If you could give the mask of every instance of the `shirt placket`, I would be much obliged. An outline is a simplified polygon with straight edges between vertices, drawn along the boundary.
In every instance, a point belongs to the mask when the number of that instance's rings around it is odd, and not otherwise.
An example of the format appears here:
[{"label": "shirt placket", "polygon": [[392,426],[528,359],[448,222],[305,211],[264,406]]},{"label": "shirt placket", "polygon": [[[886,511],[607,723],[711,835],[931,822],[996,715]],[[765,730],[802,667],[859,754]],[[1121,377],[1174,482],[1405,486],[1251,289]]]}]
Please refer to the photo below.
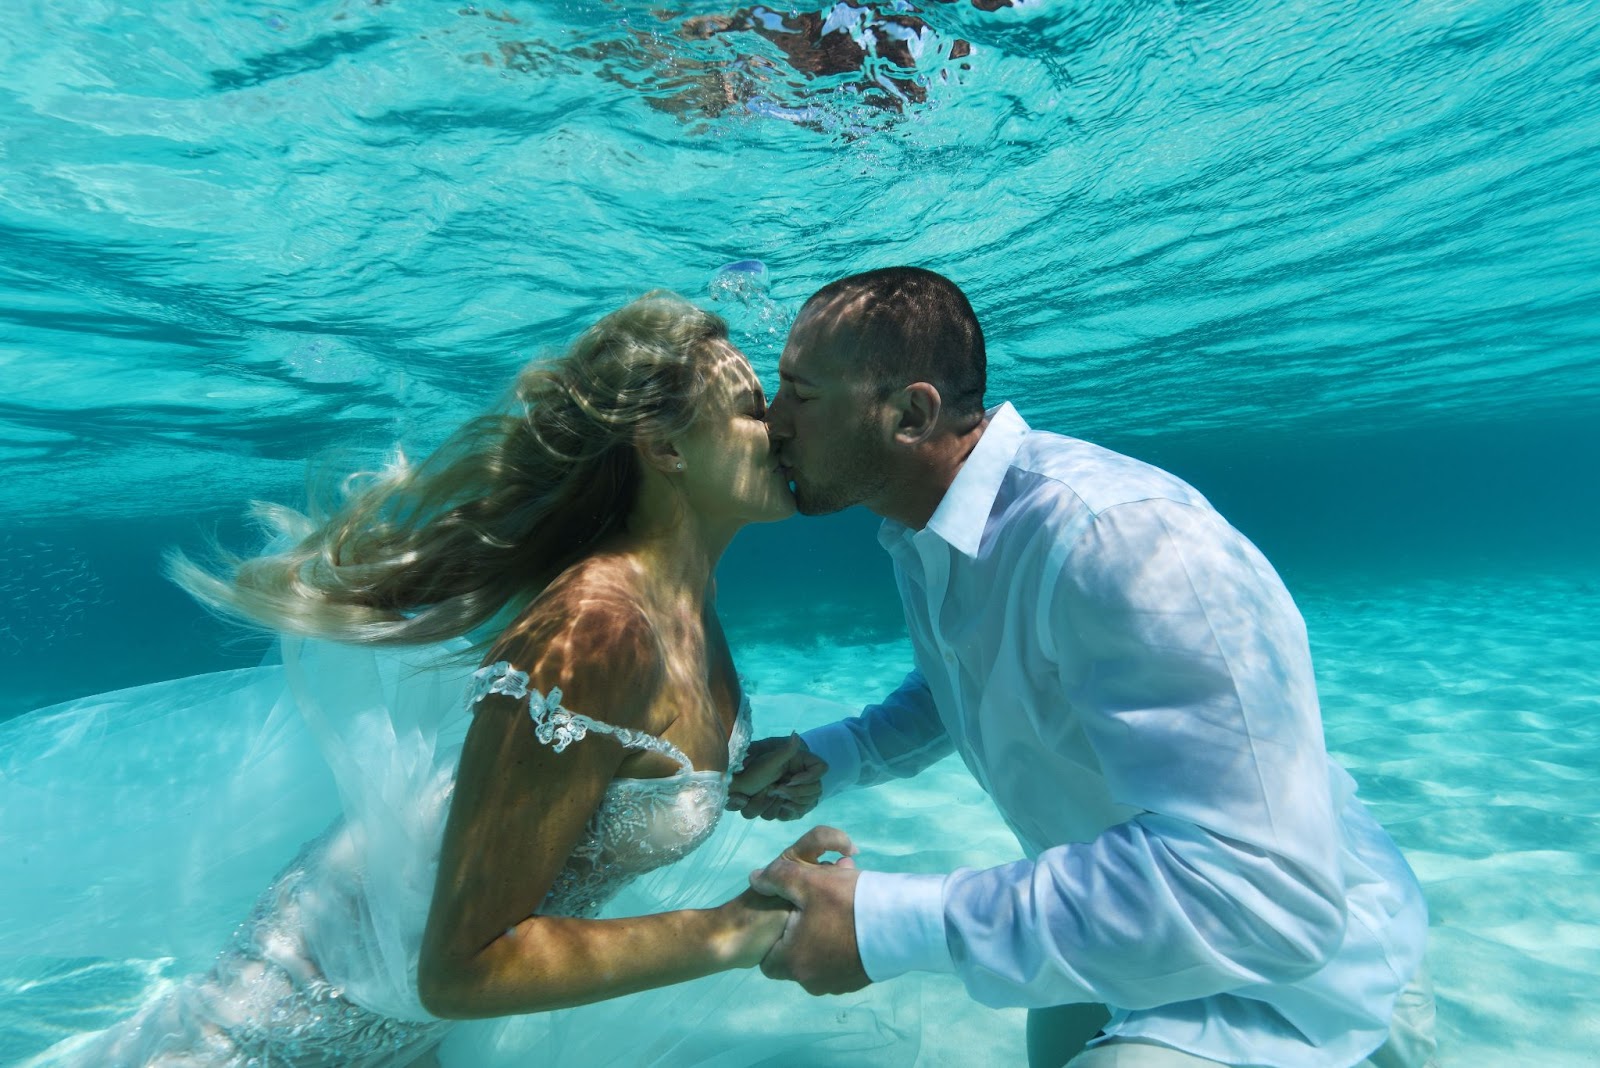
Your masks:
[{"label": "shirt placket", "polygon": [[944,620],[951,570],[950,564],[951,550],[944,542],[932,537],[918,540],[918,550],[924,576],[929,629],[940,657],[940,662],[956,706],[944,717],[947,730],[951,731],[955,742],[960,746],[968,745],[967,703],[960,660],[947,636]]}]

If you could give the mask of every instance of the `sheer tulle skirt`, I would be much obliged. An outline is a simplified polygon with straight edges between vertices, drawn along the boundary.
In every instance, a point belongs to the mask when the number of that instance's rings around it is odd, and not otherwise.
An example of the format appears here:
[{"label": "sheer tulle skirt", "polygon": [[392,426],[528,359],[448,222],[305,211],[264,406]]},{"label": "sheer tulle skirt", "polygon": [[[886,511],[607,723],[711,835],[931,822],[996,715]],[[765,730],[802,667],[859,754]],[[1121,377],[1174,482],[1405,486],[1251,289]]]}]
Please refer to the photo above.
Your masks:
[{"label": "sheer tulle skirt", "polygon": [[[276,1064],[407,1065],[442,1034],[438,1055],[446,1067],[554,1062],[600,1065],[910,1064],[917,1054],[919,996],[915,985],[901,982],[845,998],[810,999],[795,987],[768,983],[753,969],[556,1013],[455,1025],[433,1022],[415,998],[416,955],[455,758],[468,719],[464,700],[474,663],[459,645],[395,652],[286,641],[282,663],[177,680],[75,701],[0,724],[0,880],[10,900],[0,916],[0,953],[61,958],[174,959],[170,973],[189,977],[152,994],[139,1014],[99,1035],[74,1036],[38,1058],[34,1064]],[[316,960],[316,972],[273,974],[248,947],[258,943],[264,889],[280,890],[308,846],[341,829],[354,838],[365,880],[354,895],[323,894],[306,906],[324,913],[276,928],[306,941],[286,958]],[[715,838],[687,859],[636,881],[604,910],[616,916],[715,904],[738,892],[753,861],[740,850],[744,821],[724,820]],[[287,1021],[333,1041],[264,1054],[239,1038],[263,1033],[257,1025],[291,1003],[303,1014]],[[757,722],[785,722],[780,697],[756,704]]]}]

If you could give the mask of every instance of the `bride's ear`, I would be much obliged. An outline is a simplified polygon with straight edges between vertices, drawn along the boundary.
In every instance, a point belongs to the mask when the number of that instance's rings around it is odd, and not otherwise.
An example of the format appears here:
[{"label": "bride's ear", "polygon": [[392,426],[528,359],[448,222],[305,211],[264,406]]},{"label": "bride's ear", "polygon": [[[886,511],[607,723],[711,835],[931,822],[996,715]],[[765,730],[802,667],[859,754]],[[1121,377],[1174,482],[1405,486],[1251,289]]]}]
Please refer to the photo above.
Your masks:
[{"label": "bride's ear", "polygon": [[637,447],[642,462],[650,468],[669,477],[681,472],[684,468],[683,460],[674,443],[669,440],[662,439],[654,441],[640,441]]}]

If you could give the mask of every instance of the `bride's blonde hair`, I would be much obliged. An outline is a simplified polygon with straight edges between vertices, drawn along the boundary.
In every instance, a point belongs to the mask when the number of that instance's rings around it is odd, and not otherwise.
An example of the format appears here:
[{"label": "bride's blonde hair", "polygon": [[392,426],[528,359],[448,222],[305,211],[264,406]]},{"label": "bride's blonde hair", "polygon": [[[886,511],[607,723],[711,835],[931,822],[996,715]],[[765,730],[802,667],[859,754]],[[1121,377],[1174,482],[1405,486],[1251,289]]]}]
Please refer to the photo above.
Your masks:
[{"label": "bride's blonde hair", "polygon": [[224,555],[220,575],[200,567],[178,551],[167,556],[168,575],[209,608],[266,628],[347,642],[397,644],[425,643],[469,633],[511,606],[525,604],[599,538],[623,524],[637,496],[641,476],[636,444],[678,436],[693,424],[711,376],[716,345],[728,337],[725,321],[666,291],[654,291],[599,320],[557,361],[532,363],[520,373],[504,404],[464,425],[422,463],[412,466],[398,453],[385,470],[344,478],[331,507],[319,508],[314,492],[307,513],[257,502],[252,512],[292,547],[245,559]]}]

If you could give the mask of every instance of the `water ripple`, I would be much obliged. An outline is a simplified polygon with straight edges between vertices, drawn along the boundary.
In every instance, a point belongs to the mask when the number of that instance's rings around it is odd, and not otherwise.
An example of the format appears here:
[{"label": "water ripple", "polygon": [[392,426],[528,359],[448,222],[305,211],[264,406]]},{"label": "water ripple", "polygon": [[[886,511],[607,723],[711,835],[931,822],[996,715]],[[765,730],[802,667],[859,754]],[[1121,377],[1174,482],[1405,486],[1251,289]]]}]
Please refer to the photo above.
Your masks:
[{"label": "water ripple", "polygon": [[[915,70],[869,56],[858,70],[808,71],[771,34],[695,31],[731,10],[699,0],[670,15],[630,5],[409,7],[326,0],[272,15],[250,5],[176,2],[138,19],[109,3],[73,13],[31,0],[0,32],[0,368],[8,391],[70,435],[72,410],[148,406],[151,418],[206,421],[207,386],[186,415],[166,403],[186,374],[271,382],[274,397],[318,426],[282,432],[295,447],[339,440],[341,410],[316,387],[360,383],[372,408],[429,433],[483,402],[521,358],[557,346],[607,307],[658,284],[707,300],[718,265],[751,256],[768,264],[773,306],[788,309],[832,275],[889,262],[927,262],[971,289],[991,339],[993,396],[1019,398],[1035,423],[1093,438],[1205,433],[1238,425],[1295,434],[1499,420],[1507,425],[1599,400],[1600,203],[1600,28],[1578,0],[1352,8],[1336,2],[1049,4],[987,13],[967,4],[926,5],[927,47]],[[55,508],[49,454],[4,454],[15,473],[5,508]],[[766,320],[745,341],[770,377],[779,332]],[[252,466],[230,463],[217,495],[246,496]],[[251,419],[242,404],[220,403],[210,417]],[[886,104],[884,78],[918,88]]]}]

